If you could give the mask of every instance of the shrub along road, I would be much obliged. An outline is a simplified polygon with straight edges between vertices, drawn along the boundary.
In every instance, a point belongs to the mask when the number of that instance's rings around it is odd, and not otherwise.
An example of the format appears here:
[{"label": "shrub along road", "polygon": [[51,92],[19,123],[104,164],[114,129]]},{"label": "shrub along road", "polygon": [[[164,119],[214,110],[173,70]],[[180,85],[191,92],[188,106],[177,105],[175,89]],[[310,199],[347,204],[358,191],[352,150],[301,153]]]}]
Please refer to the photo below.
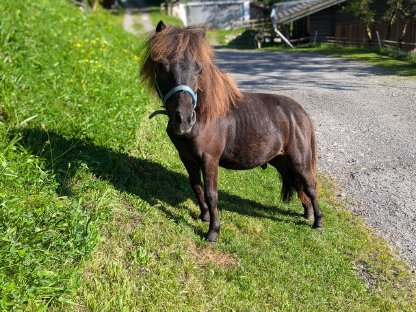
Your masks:
[{"label": "shrub along road", "polygon": [[315,121],[318,141],[319,169],[338,181],[345,190],[339,192],[338,197],[347,196],[353,211],[364,217],[367,222],[397,247],[404,256],[416,267],[416,248],[415,244],[416,230],[416,176],[416,142],[414,138],[416,131],[416,80],[403,77],[393,76],[376,67],[344,59],[313,54],[274,52],[224,51],[217,51],[217,61],[222,68],[231,72],[244,90],[278,93],[291,96],[302,104]]}]

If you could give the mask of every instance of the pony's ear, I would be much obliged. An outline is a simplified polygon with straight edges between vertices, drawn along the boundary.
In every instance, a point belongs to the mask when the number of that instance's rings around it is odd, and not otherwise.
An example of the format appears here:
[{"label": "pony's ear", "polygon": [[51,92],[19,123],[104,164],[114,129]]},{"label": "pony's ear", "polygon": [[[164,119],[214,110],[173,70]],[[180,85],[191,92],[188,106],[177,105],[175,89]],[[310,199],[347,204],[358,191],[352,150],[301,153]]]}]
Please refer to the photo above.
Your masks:
[{"label": "pony's ear", "polygon": [[162,20],[161,19],[157,25],[156,30],[156,32],[159,32],[166,28],[166,27]]}]

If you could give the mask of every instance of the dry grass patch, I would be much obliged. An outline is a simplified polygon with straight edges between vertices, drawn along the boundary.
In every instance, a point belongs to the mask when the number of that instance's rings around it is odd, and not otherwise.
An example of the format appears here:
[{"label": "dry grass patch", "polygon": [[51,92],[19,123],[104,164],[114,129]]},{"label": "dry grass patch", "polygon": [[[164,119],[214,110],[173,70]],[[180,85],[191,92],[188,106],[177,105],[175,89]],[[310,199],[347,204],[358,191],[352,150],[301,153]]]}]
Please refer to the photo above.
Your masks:
[{"label": "dry grass patch", "polygon": [[213,265],[214,266],[222,268],[232,268],[238,266],[238,259],[234,256],[217,250],[212,246],[203,247],[197,246],[194,242],[190,242],[187,247],[188,252],[192,259],[198,266],[202,266],[204,267]]}]

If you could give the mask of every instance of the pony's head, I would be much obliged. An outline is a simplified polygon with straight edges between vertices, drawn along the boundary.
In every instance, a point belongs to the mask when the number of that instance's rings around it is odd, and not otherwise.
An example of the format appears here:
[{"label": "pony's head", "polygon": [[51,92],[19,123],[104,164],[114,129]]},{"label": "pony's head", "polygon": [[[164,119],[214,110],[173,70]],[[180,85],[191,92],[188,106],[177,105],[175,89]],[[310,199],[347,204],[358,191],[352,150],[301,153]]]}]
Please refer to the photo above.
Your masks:
[{"label": "pony's head", "polygon": [[140,72],[143,79],[149,83],[157,92],[163,103],[171,125],[178,135],[189,133],[196,121],[207,121],[225,113],[241,94],[234,82],[213,63],[213,51],[205,39],[205,31],[200,28],[179,28],[171,26],[165,26],[161,20],[156,28],[155,34],[147,41],[144,59]]}]

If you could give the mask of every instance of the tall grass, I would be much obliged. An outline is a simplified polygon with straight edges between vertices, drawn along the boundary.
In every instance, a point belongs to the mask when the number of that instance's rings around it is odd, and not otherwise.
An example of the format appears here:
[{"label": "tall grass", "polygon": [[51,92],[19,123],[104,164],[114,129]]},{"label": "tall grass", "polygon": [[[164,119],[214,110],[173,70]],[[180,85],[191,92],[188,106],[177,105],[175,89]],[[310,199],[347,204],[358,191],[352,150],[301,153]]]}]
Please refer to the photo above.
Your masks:
[{"label": "tall grass", "polygon": [[[63,301],[77,287],[78,263],[95,248],[98,238],[97,226],[99,218],[106,218],[108,208],[103,206],[102,183],[98,180],[84,181],[81,177],[92,177],[84,161],[68,157],[78,143],[86,140],[121,151],[131,147],[144,107],[148,101],[147,93],[138,85],[136,77],[140,40],[130,38],[119,29],[105,12],[100,11],[91,15],[71,6],[67,1],[16,1],[6,0],[0,2],[0,105],[2,113],[0,122],[0,310],[12,307],[16,309],[29,309],[58,300]],[[75,141],[74,145],[57,148],[53,132]],[[22,148],[22,142],[37,140],[33,148]],[[80,179],[77,191],[71,188],[71,179]],[[45,136],[39,136],[29,129],[41,129]]]}]

